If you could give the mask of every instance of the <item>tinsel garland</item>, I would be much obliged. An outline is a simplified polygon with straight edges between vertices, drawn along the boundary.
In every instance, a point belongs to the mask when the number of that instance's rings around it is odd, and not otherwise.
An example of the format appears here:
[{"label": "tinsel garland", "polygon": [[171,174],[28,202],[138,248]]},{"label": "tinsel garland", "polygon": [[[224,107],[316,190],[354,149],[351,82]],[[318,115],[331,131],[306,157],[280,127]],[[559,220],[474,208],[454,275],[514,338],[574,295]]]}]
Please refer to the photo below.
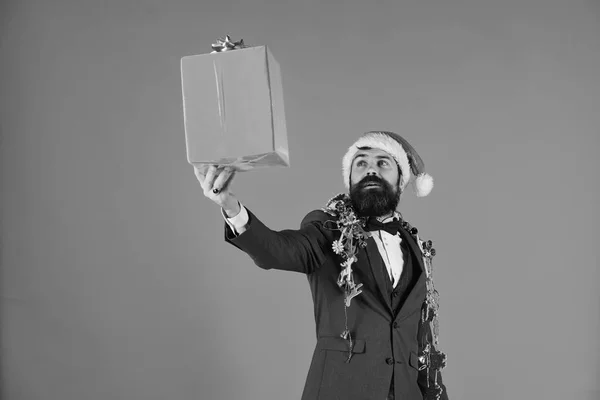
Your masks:
[{"label": "tinsel garland", "polygon": [[[341,231],[340,238],[332,242],[332,250],[343,258],[341,265],[342,269],[338,277],[337,283],[344,293],[345,330],[339,335],[349,342],[349,354],[347,362],[351,360],[353,347],[352,337],[348,327],[347,310],[351,304],[351,300],[362,292],[362,283],[356,284],[353,277],[352,266],[358,259],[357,255],[359,248],[366,248],[369,235],[364,229],[367,217],[357,217],[347,193],[341,193],[332,198],[322,210],[335,219],[325,221],[325,228]],[[422,255],[426,274],[426,297],[421,310],[419,342],[420,346],[419,361],[419,370],[427,372],[427,389],[425,395],[425,400],[438,400],[442,394],[442,389],[438,382],[439,373],[446,365],[447,356],[438,349],[439,335],[438,311],[439,307],[439,295],[434,286],[433,277],[432,259],[436,253],[431,240],[424,241],[420,239],[417,229],[402,219],[402,226],[416,241],[422,251]],[[434,386],[429,386],[432,380]],[[429,378],[433,375],[433,380]]]}]

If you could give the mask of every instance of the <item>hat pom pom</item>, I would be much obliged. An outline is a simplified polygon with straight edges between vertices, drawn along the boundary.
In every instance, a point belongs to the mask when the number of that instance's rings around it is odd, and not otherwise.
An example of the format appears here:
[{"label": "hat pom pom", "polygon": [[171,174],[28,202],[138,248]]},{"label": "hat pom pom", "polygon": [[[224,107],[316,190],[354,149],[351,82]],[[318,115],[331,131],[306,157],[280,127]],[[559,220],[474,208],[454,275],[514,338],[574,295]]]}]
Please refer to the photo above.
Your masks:
[{"label": "hat pom pom", "polygon": [[428,195],[431,191],[433,187],[433,178],[429,174],[423,173],[418,175],[414,182],[414,186],[415,192],[417,197],[424,197]]}]

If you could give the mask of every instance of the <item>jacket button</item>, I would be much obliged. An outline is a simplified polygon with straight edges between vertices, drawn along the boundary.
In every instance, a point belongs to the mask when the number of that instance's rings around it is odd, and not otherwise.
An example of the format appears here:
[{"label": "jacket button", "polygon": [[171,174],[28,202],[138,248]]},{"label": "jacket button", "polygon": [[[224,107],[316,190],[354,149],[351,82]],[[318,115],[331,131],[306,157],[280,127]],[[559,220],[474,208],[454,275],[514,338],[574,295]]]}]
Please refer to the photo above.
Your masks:
[{"label": "jacket button", "polygon": [[397,329],[399,326],[398,322],[394,322],[393,324],[393,328]]},{"label": "jacket button", "polygon": [[394,362],[393,358],[388,358],[387,357],[386,362],[388,365],[392,365]]}]

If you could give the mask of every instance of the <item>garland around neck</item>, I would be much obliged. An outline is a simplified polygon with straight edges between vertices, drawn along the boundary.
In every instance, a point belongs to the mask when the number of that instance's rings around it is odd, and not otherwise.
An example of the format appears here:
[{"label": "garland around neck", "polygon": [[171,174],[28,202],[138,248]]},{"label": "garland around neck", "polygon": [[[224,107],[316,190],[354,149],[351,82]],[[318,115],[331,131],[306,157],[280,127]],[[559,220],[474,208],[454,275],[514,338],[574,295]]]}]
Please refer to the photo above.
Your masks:
[{"label": "garland around neck", "polygon": [[[362,293],[362,283],[355,284],[352,268],[352,264],[356,262],[359,249],[367,247],[367,239],[371,236],[364,228],[368,217],[358,217],[352,206],[348,194],[342,193],[332,198],[322,210],[333,218],[326,221],[324,225],[326,229],[337,230],[341,232],[339,239],[333,241],[332,250],[343,259],[337,283],[344,293],[345,328],[340,336],[348,341],[349,349],[347,363],[351,360],[354,344],[348,322],[347,310],[350,306],[352,299]],[[421,252],[425,268],[426,278],[426,297],[421,310],[420,324],[423,328],[424,338],[418,357],[420,371],[426,370],[427,378],[427,388],[424,394],[425,400],[437,400],[441,397],[442,389],[438,382],[439,373],[446,365],[446,355],[438,349],[439,343],[439,325],[438,321],[439,295],[433,284],[433,276],[432,259],[436,253],[431,240],[424,241],[420,239],[417,228],[413,227],[401,217],[401,225],[415,240]],[[428,379],[432,375],[433,380]]]},{"label": "garland around neck", "polygon": [[355,212],[351,204],[350,197],[346,194],[339,194],[331,199],[330,199],[323,211],[335,218],[334,220],[328,220],[324,226],[329,229],[338,230],[342,233],[339,239],[333,241],[332,246],[334,253],[340,255],[344,261],[341,264],[342,269],[338,277],[337,284],[344,291],[345,299],[345,306],[350,308],[351,300],[362,292],[362,284],[355,284],[352,269],[352,264],[356,262],[358,250],[367,246],[368,233],[364,229],[366,222],[366,217],[358,217]]},{"label": "garland around neck", "polygon": [[[368,217],[358,217],[352,206],[349,195],[345,193],[340,193],[328,201],[326,206],[321,209],[335,219],[326,221],[325,228],[333,230],[339,230],[341,233],[339,239],[333,241],[332,246],[334,253],[341,256],[343,260],[341,264],[342,269],[338,277],[337,284],[344,291],[346,307],[350,307],[351,300],[362,292],[362,284],[355,284],[352,269],[352,264],[356,262],[358,258],[357,254],[360,248],[365,248],[370,234],[364,230]],[[418,235],[418,230],[403,219],[400,213],[400,218],[402,226],[406,231],[410,233],[418,244],[424,258],[430,261],[435,254],[431,241],[421,241]],[[428,278],[430,274],[430,270],[426,270]]]}]

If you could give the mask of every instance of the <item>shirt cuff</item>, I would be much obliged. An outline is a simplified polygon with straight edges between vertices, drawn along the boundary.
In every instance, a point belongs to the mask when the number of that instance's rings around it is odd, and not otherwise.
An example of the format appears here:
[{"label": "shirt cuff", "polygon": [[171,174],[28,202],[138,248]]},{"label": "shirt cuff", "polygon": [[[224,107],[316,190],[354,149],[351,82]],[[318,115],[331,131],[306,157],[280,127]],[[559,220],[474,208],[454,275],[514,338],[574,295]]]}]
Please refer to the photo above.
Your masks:
[{"label": "shirt cuff", "polygon": [[221,212],[225,221],[236,235],[238,235],[244,231],[247,224],[249,220],[249,216],[247,211],[245,207],[240,203],[240,212],[235,216],[229,219],[222,208]]}]

